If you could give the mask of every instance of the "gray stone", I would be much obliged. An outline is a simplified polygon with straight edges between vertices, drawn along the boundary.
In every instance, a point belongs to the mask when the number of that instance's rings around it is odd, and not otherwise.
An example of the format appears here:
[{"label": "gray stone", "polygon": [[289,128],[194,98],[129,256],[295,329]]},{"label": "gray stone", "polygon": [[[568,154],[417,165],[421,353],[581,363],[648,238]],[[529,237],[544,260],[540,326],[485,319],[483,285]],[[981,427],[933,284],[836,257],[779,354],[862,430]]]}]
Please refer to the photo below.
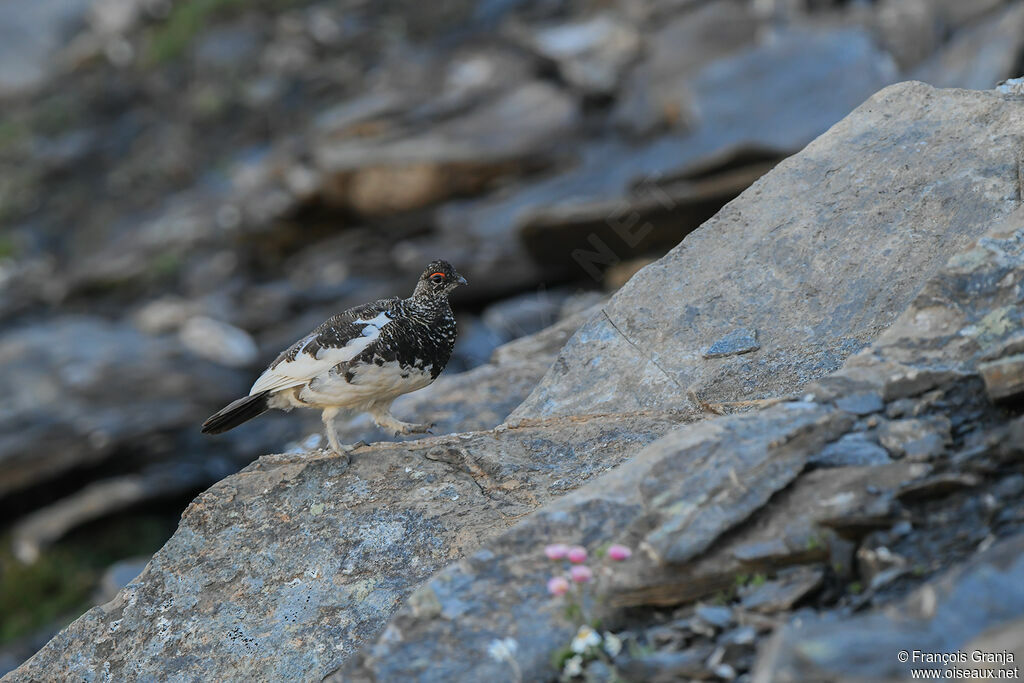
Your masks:
[{"label": "gray stone", "polygon": [[757,341],[757,335],[755,330],[741,328],[730,332],[716,341],[703,353],[703,357],[707,359],[750,353],[759,349],[760,345]]},{"label": "gray stone", "polygon": [[661,683],[672,681],[707,678],[709,673],[706,661],[711,652],[710,648],[706,647],[693,647],[681,652],[657,652],[636,657],[630,656],[623,657],[622,662],[617,662],[617,667],[628,680],[640,680]]},{"label": "gray stone", "polygon": [[616,90],[624,70],[636,57],[641,47],[640,39],[635,29],[621,18],[610,14],[598,14],[588,18],[564,24],[544,27],[532,34],[526,42],[542,56],[555,62],[566,81],[583,92],[589,94],[608,95]]},{"label": "gray stone", "polygon": [[949,88],[966,88],[984,90],[992,88],[1002,80],[1018,75],[1015,71],[1019,66],[1016,57],[1024,46],[1024,6],[1017,3],[955,34],[947,45],[912,72],[913,79],[923,81],[938,87]]},{"label": "gray stone", "polygon": [[[864,347],[912,301],[931,273],[1018,205],[1017,159],[1013,144],[993,144],[992,139],[1024,125],[1024,112],[1015,101],[992,93],[938,90],[911,82],[884,89],[800,153],[782,163],[662,259],[642,270],[569,342],[541,384],[512,417],[544,416],[682,404],[692,391],[705,400],[741,400],[791,393],[837,369],[846,357]],[[735,319],[755,322],[764,344],[754,357],[737,356],[710,365],[698,353],[731,329]],[[914,391],[936,379],[919,373],[889,390]],[[905,141],[913,141],[914,163],[907,163]],[[850,192],[850,187],[880,187],[878,192]],[[582,381],[601,390],[583,393],[577,389]],[[969,171],[961,166],[963,157],[976,160]],[[940,207],[956,200],[956,215]],[[902,169],[894,182],[889,169]],[[909,192],[920,201],[905,202]]]},{"label": "gray stone", "polygon": [[[852,421],[812,404],[792,403],[767,410],[759,416],[757,433],[744,428],[736,429],[727,442],[721,439],[722,426],[715,422],[696,425],[679,436],[681,440],[665,439],[652,446],[648,455],[653,463],[640,488],[647,494],[649,513],[660,517],[645,536],[644,543],[659,561],[676,564],[689,561],[707,549],[720,535],[759,508],[777,491],[789,484],[804,467],[809,456],[830,440],[850,427]],[[679,487],[663,492],[661,482],[667,479],[680,479]],[[755,488],[743,482],[759,482]]]},{"label": "gray stone", "polygon": [[980,364],[978,369],[985,383],[986,391],[992,401],[1012,401],[1024,396],[1024,354],[1019,354],[994,361],[990,361]]},{"label": "gray stone", "polygon": [[951,426],[948,418],[941,417],[911,418],[883,422],[878,429],[879,442],[895,457],[905,457],[921,460],[928,460],[940,454],[951,440],[950,433]]},{"label": "gray stone", "polygon": [[820,452],[810,459],[809,463],[823,467],[840,467],[876,465],[891,462],[891,457],[887,451],[861,432],[842,435],[840,439],[825,446]]},{"label": "gray stone", "polygon": [[245,380],[228,370],[189,355],[171,339],[149,337],[129,326],[89,316],[64,316],[55,320],[10,328],[0,335],[0,380],[7,389],[0,398],[0,496],[59,476],[74,468],[98,463],[125,444],[134,444],[141,457],[147,450],[140,439],[145,435],[195,424],[227,393],[245,394]]},{"label": "gray stone", "polygon": [[[654,175],[644,179],[623,196],[609,199],[604,196],[587,201],[576,199],[533,209],[520,215],[518,223],[520,240],[532,259],[541,266],[576,270],[581,269],[596,280],[603,279],[600,270],[586,259],[592,258],[610,261],[603,275],[607,288],[616,288],[622,284],[614,278],[617,267],[629,267],[631,259],[642,259],[651,252],[668,250],[772,168],[782,155],[767,152],[768,161],[756,160],[737,169],[730,169],[686,179],[659,178]],[[741,164],[746,150],[735,150],[737,164]],[[602,244],[608,246],[614,258],[604,254]],[[598,248],[595,256],[587,256],[591,247]]]},{"label": "gray stone", "polygon": [[[954,255],[943,269],[925,284],[904,313],[881,334],[871,349],[851,357],[841,370],[817,383],[813,389],[816,396],[853,384],[880,390],[887,400],[923,394],[942,385],[975,374],[980,362],[996,349],[1013,348],[1024,329],[1024,314],[1017,302],[1016,278],[1024,265],[1024,209],[1017,209],[995,224],[969,248]],[[930,426],[914,418],[898,429],[910,429],[906,434],[893,434],[896,449],[915,433],[920,437],[932,432],[946,440],[950,425],[942,420]],[[950,288],[956,288],[957,296],[949,296]]]},{"label": "gray stone", "polygon": [[[251,676],[285,680],[319,680],[380,632],[381,625],[417,585],[443,566],[476,549],[483,539],[511,525],[516,519],[626,459],[677,423],[678,416],[661,414],[553,421],[541,426],[451,435],[406,443],[387,443],[357,450],[350,459],[322,455],[266,456],[200,495],[185,512],[178,530],[139,576],[112,601],[88,611],[6,680],[15,681],[111,677],[116,679],[139,678],[223,679]],[[421,618],[440,623],[459,616],[465,609],[449,590],[431,586],[412,603]]]},{"label": "gray stone", "polygon": [[877,393],[873,392],[864,392],[845,396],[837,400],[836,404],[839,409],[852,413],[859,416],[863,416],[882,411],[885,406],[881,396]]},{"label": "gray stone", "polygon": [[577,115],[575,102],[551,86],[539,81],[520,85],[465,115],[436,125],[429,132],[386,140],[343,140],[336,144],[322,144],[314,150],[318,170],[324,176],[323,197],[328,203],[372,215],[395,213],[424,207],[454,196],[479,192],[499,178],[524,172],[549,163],[553,145],[572,131]]},{"label": "gray stone", "polygon": [[92,0],[39,0],[29,3],[24,3],[17,0],[1,0],[0,5],[0,98],[27,94],[43,86],[56,72],[56,55],[76,29],[81,28],[87,11]]},{"label": "gray stone", "polygon": [[696,617],[704,622],[721,630],[726,628],[734,623],[735,619],[731,608],[723,606],[701,605],[695,611]]},{"label": "gray stone", "polygon": [[539,332],[557,322],[562,305],[569,293],[563,290],[541,290],[502,300],[488,306],[482,314],[485,324],[499,335],[504,342]]},{"label": "gray stone", "polygon": [[1018,620],[1024,609],[1024,585],[1020,580],[1024,567],[1024,537],[1017,536],[997,544],[936,580],[929,582],[900,604],[837,621],[805,615],[782,628],[758,660],[753,679],[757,683],[817,680],[844,681],[881,680],[905,680],[914,664],[901,662],[896,656],[897,651],[956,652],[987,631]]},{"label": "gray stone", "polygon": [[[467,235],[491,249],[498,240],[515,248],[517,231],[540,242],[545,231],[529,235],[538,225],[553,228],[558,215],[572,219],[582,206],[582,221],[565,220],[565,228],[571,231],[583,226],[582,237],[560,264],[592,275],[595,266],[612,264],[637,253],[644,240],[648,217],[663,228],[650,233],[664,237],[675,220],[681,223],[673,234],[678,241],[694,226],[684,208],[692,208],[701,219],[708,217],[736,190],[734,178],[722,183],[715,194],[708,187],[671,205],[679,210],[656,217],[665,193],[657,186],[668,178],[696,180],[717,165],[719,171],[744,165],[751,155],[760,163],[800,149],[881,87],[896,80],[891,59],[862,30],[843,30],[813,34],[789,32],[697,70],[688,82],[694,109],[701,114],[687,135],[664,135],[640,144],[601,140],[583,148],[579,162],[572,170],[539,181],[510,194],[447,207],[438,214],[444,230],[459,234],[464,242]],[[598,243],[588,238],[593,226],[600,226]],[[714,200],[698,202],[699,195],[716,195]],[[652,241],[649,250],[665,243]],[[599,237],[610,233],[612,242]],[[779,106],[763,107],[769,100]]]},{"label": "gray stone", "polygon": [[672,15],[665,21],[654,24],[647,38],[647,59],[629,74],[612,116],[619,127],[633,134],[645,134],[664,127],[685,129],[692,124],[692,92],[688,86],[699,71],[713,61],[727,57],[754,44],[756,38],[757,22],[746,3],[736,0],[725,0],[720,2],[704,3],[688,12]]},{"label": "gray stone", "polygon": [[197,316],[189,319],[184,323],[179,335],[183,345],[198,356],[217,363],[231,367],[244,367],[252,365],[258,356],[258,349],[255,342],[247,332],[229,324],[204,316]]},{"label": "gray stone", "polygon": [[745,609],[768,613],[788,610],[810,593],[821,587],[824,579],[824,571],[815,567],[799,567],[782,573],[778,579],[768,581],[754,588],[742,592],[741,604]]},{"label": "gray stone", "polygon": [[998,84],[997,91],[1004,94],[1020,96],[1024,96],[1024,77],[1018,77],[1004,80]]},{"label": "gray stone", "polygon": [[908,483],[901,487],[897,494],[898,498],[903,501],[913,501],[944,497],[953,492],[978,486],[981,481],[977,475],[969,473],[946,472],[925,477],[921,480]]}]

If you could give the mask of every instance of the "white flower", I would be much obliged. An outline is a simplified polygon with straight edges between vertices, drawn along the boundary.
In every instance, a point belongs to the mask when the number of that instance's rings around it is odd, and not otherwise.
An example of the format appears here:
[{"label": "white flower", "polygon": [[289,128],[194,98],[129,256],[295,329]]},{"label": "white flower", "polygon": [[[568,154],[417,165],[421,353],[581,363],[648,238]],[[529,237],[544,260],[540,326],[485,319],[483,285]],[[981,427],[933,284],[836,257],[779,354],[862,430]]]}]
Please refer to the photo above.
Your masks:
[{"label": "white flower", "polygon": [[573,652],[581,654],[587,651],[589,647],[600,645],[601,641],[601,636],[588,625],[582,625],[579,629],[572,641],[570,647]]},{"label": "white flower", "polygon": [[608,655],[614,658],[622,651],[622,640],[615,635],[609,632],[605,632],[604,637],[604,648]]},{"label": "white flower", "polygon": [[512,661],[519,645],[515,639],[508,637],[503,639],[495,639],[489,644],[488,651],[489,655],[496,661],[500,662],[507,661]]},{"label": "white flower", "polygon": [[573,677],[582,675],[582,658],[580,655],[576,655],[566,661],[563,668],[563,672],[566,676]]}]

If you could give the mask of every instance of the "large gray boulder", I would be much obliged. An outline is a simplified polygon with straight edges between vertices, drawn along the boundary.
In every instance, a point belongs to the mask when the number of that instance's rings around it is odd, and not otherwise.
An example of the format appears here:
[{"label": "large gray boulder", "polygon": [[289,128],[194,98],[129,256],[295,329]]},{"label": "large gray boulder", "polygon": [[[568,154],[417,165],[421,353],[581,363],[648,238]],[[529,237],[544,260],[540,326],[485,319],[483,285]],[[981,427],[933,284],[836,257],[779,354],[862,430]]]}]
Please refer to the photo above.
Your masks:
[{"label": "large gray boulder", "polygon": [[[639,409],[692,406],[690,395],[712,401],[760,398],[793,392],[837,369],[849,355],[863,348],[907,306],[918,289],[946,260],[1019,202],[1018,148],[1010,132],[1024,127],[1024,109],[1018,100],[991,92],[940,90],[918,83],[904,83],[884,89],[795,156],[781,163],[663,258],[641,271],[567,344],[541,384],[513,414],[512,419]],[[754,333],[758,349],[714,358],[703,357],[715,343],[740,329]]]},{"label": "large gray boulder", "polygon": [[[640,550],[626,567],[607,578],[603,588],[609,606],[676,605],[732,589],[751,574],[810,564],[847,572],[854,543],[909,516],[922,537],[937,539],[918,552],[919,574],[964,553],[953,541],[947,511],[923,508],[907,514],[914,501],[946,498],[956,505],[954,492],[981,484],[970,472],[1003,473],[1003,483],[986,490],[994,510],[1017,499],[1020,475],[1004,468],[1021,462],[1023,424],[991,404],[978,389],[977,362],[1018,352],[1024,330],[1019,284],[1024,278],[1024,208],[989,227],[982,238],[940,268],[881,340],[813,389],[805,399],[782,402],[763,411],[681,426],[644,449],[636,458],[524,520],[463,561],[452,564],[418,589],[413,600],[395,615],[380,638],[331,680],[512,680],[509,662],[484,656],[493,638],[513,638],[517,644],[515,659],[524,681],[553,676],[549,657],[575,632],[558,601],[546,596],[545,581],[553,570],[540,548],[547,542],[579,543],[592,547],[608,542],[626,542]],[[900,646],[945,652],[964,645],[987,629],[1017,619],[1024,610],[1021,591],[1010,586],[1020,573],[1022,548],[1019,537],[925,591],[930,602],[901,618],[891,611],[837,624],[843,611],[825,613],[820,620],[794,619],[761,667],[759,680],[836,680],[848,665],[858,666],[849,680],[876,680],[900,670],[895,655]],[[900,463],[807,470],[803,466],[846,433],[878,438],[879,425],[914,422],[944,424],[948,437],[929,453],[889,452]],[[667,658],[628,655],[615,664],[644,674],[643,679],[669,680]],[[1015,524],[988,527],[984,517],[959,529],[961,534],[993,539],[1014,533]],[[686,663],[689,678],[715,674],[710,653]],[[885,586],[882,572],[876,572],[864,600]],[[893,648],[890,656],[878,653],[882,644]],[[416,608],[419,604],[437,605],[431,612]],[[963,503],[969,507],[978,496],[968,494]],[[908,566],[898,577],[914,574]]]},{"label": "large gray boulder", "polygon": [[[351,463],[337,456],[266,456],[202,494],[184,513],[179,529],[140,575],[112,601],[83,615],[4,681],[101,680],[319,680],[367,642],[419,583],[529,512],[615,466],[679,422],[676,413],[650,413],[586,419],[564,418],[529,427],[450,435],[403,444],[383,443],[355,451]],[[436,604],[424,603],[418,609],[432,612]]]}]

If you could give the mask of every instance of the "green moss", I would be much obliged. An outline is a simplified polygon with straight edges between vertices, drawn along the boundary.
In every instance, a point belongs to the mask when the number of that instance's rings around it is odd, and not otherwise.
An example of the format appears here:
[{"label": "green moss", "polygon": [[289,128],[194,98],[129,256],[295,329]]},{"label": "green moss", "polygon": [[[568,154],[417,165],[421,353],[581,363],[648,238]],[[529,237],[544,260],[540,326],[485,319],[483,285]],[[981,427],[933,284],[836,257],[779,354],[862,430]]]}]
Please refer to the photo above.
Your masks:
[{"label": "green moss", "polygon": [[187,0],[176,3],[168,19],[155,30],[151,36],[145,61],[151,65],[164,63],[180,56],[201,30],[210,23],[215,16],[227,10],[248,4],[248,0]]},{"label": "green moss", "polygon": [[183,265],[183,261],[178,253],[171,251],[167,251],[157,255],[152,259],[150,271],[157,279],[172,277],[178,273]]},{"label": "green moss", "polygon": [[31,131],[28,126],[22,121],[9,118],[0,121],[0,152],[10,150],[15,147],[28,141],[31,135]]},{"label": "green moss", "polygon": [[739,574],[735,577],[734,584],[736,589],[748,586],[756,588],[762,585],[768,580],[764,573],[756,573],[754,574]]},{"label": "green moss", "polygon": [[94,569],[83,564],[74,554],[61,549],[55,549],[45,554],[33,566],[25,566],[16,561],[9,553],[9,539],[4,539],[4,550],[0,555],[0,635],[0,644],[31,632],[68,614],[81,612],[88,607],[88,596],[97,579],[97,574]]},{"label": "green moss", "polygon": [[81,119],[79,104],[75,99],[63,92],[48,96],[43,100],[34,106],[30,124],[33,133],[49,137],[60,135],[76,127]]},{"label": "green moss", "polygon": [[12,238],[4,234],[0,234],[0,260],[14,257],[16,254],[16,247]]},{"label": "green moss", "polygon": [[210,25],[214,20],[222,19],[247,8],[262,9],[270,11],[281,11],[294,6],[306,4],[311,0],[183,0],[176,3],[169,17],[150,34],[145,59],[146,65],[153,66],[163,64],[180,57],[203,29]]}]

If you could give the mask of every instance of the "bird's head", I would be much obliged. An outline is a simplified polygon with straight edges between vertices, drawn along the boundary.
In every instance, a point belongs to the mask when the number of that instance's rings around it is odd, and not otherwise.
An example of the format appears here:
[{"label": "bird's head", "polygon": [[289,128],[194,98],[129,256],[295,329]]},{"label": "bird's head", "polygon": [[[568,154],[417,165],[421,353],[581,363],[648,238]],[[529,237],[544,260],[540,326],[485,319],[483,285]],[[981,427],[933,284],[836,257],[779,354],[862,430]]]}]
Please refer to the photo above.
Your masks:
[{"label": "bird's head", "polygon": [[451,264],[443,260],[435,260],[428,265],[418,281],[414,295],[434,298],[448,295],[452,291],[458,286],[467,284],[466,280],[454,268]]}]

